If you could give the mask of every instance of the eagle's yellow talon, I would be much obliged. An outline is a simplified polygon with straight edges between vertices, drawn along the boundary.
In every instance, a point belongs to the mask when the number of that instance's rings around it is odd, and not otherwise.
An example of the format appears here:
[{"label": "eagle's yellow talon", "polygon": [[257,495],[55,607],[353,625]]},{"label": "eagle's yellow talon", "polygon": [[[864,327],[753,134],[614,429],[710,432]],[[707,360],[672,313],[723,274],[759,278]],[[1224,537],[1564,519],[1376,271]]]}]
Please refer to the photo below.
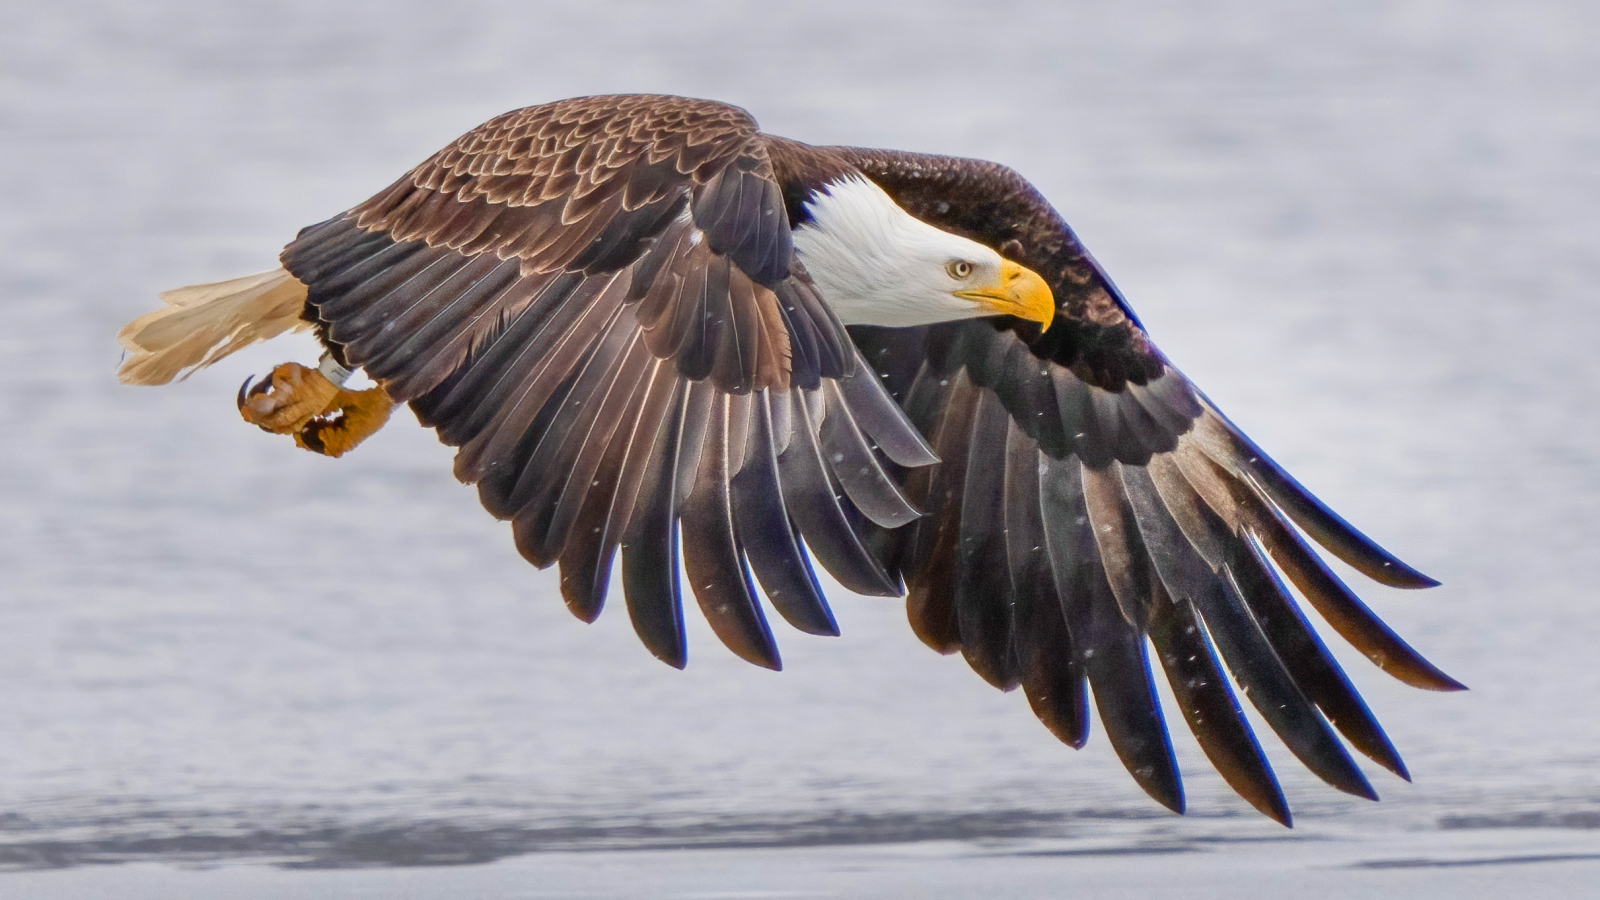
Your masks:
[{"label": "eagle's yellow talon", "polygon": [[251,387],[247,381],[238,394],[238,408],[244,420],[269,432],[292,435],[298,446],[324,455],[339,457],[386,424],[394,403],[380,386],[361,391],[347,391],[335,385],[318,370],[291,362],[278,365],[268,378]]},{"label": "eagle's yellow talon", "polygon": [[380,386],[365,390],[353,392],[339,389],[330,405],[295,434],[295,442],[303,448],[332,457],[339,457],[353,448],[382,427],[388,421],[394,403]]},{"label": "eagle's yellow talon", "polygon": [[318,371],[289,361],[276,367],[268,379],[247,390],[242,396],[239,408],[244,420],[273,433],[296,433],[331,405],[339,389]]}]

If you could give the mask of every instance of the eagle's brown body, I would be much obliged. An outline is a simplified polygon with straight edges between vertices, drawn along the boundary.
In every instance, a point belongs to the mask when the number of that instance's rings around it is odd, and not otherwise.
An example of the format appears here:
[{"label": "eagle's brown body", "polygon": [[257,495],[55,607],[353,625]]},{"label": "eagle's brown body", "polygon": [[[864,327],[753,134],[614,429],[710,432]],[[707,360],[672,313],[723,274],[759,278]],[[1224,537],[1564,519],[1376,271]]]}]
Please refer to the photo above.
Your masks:
[{"label": "eagle's brown body", "polygon": [[[1409,588],[1431,584],[1324,508],[1225,420],[1155,349],[1113,286],[1054,210],[1015,172],[993,163],[853,148],[818,148],[763,134],[744,111],[717,102],[646,96],[580,98],[507,113],[466,134],[364,204],[302,232],[282,253],[283,266],[306,290],[304,313],[339,364],[361,368],[459,450],[455,469],[494,515],[512,522],[519,551],[540,567],[559,563],[563,596],[582,619],[598,616],[618,550],[624,597],[638,633],[654,654],[677,667],[685,663],[678,563],[718,636],[744,659],[776,668],[779,660],[754,583],[787,621],[810,633],[836,632],[806,550],[844,585],[864,594],[905,595],[916,634],[940,652],[960,652],[984,679],[1006,690],[1021,685],[1038,715],[1060,739],[1077,746],[1087,738],[1089,685],[1115,750],[1151,796],[1180,811],[1183,797],[1146,656],[1151,643],[1187,721],[1217,769],[1258,809],[1287,823],[1289,811],[1228,685],[1227,670],[1298,758],[1340,790],[1375,796],[1334,733],[1401,776],[1403,764],[1278,577],[1281,571],[1337,630],[1387,671],[1422,688],[1460,687],[1401,642],[1318,560],[1301,531],[1379,582]],[[841,177],[867,177],[916,219],[990,247],[1045,279],[1057,303],[1049,328],[1007,316],[901,328],[842,325],[796,255],[791,230],[807,222],[809,201]]]}]

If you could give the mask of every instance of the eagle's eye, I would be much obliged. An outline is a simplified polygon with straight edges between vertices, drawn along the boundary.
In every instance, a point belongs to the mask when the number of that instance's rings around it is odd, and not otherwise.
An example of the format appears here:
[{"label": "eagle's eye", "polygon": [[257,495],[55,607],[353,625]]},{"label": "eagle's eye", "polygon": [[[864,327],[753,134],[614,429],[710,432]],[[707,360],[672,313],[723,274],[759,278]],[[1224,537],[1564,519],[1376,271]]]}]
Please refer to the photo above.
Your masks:
[{"label": "eagle's eye", "polygon": [[972,263],[966,260],[954,259],[947,263],[946,270],[949,276],[957,280],[965,280],[973,274],[974,267]]}]

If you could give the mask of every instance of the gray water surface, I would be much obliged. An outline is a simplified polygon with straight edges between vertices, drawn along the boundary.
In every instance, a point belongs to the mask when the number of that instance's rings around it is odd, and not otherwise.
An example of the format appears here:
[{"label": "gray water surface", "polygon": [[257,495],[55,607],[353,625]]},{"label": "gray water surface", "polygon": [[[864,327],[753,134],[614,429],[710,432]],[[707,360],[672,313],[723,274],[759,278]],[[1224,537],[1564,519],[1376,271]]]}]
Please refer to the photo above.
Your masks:
[{"label": "gray water surface", "polygon": [[[113,861],[259,861],[317,867],[486,861],[533,851],[775,847],[925,841],[952,860],[976,846],[1161,853],[1139,867],[1217,847],[1267,861],[1281,841],[1348,849],[1346,862],[1576,860],[1600,826],[1600,675],[1594,619],[1600,447],[1600,249],[1600,14],[1588,3],[814,3],[803,8],[751,3],[273,2],[65,0],[0,6],[0,658],[0,864],[20,869]],[[1039,727],[1019,695],[1001,695],[912,637],[899,602],[832,591],[842,638],[779,634],[787,670],[778,675],[740,663],[692,616],[690,668],[678,673],[649,658],[618,608],[585,627],[450,473],[450,452],[404,414],[354,455],[331,462],[240,424],[231,401],[238,382],[285,359],[314,360],[309,341],[255,348],[171,388],[120,387],[114,333],[168,288],[267,269],[295,231],[360,201],[467,128],[507,108],[613,90],[674,92],[741,103],[770,131],[799,139],[979,156],[1014,165],[1049,195],[1122,288],[1167,354],[1264,447],[1338,511],[1445,586],[1424,593],[1362,588],[1373,608],[1472,692],[1432,695],[1400,686],[1351,652],[1341,656],[1410,765],[1415,785],[1372,771],[1380,805],[1335,794],[1270,745],[1299,825],[1289,833],[1249,811],[1180,737],[1192,816],[1173,818],[1141,794],[1098,734],[1075,753]]]}]

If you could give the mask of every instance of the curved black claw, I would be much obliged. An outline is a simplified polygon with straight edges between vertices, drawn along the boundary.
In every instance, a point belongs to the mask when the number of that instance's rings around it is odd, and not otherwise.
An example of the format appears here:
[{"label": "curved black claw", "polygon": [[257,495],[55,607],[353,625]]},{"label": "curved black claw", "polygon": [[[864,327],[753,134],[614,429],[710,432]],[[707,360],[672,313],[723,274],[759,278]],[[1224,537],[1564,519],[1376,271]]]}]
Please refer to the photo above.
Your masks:
[{"label": "curved black claw", "polygon": [[270,374],[252,387],[250,383],[254,376],[248,376],[240,386],[236,400],[236,407],[242,411],[244,405],[249,398],[259,394],[267,393],[271,389],[272,377]]}]

